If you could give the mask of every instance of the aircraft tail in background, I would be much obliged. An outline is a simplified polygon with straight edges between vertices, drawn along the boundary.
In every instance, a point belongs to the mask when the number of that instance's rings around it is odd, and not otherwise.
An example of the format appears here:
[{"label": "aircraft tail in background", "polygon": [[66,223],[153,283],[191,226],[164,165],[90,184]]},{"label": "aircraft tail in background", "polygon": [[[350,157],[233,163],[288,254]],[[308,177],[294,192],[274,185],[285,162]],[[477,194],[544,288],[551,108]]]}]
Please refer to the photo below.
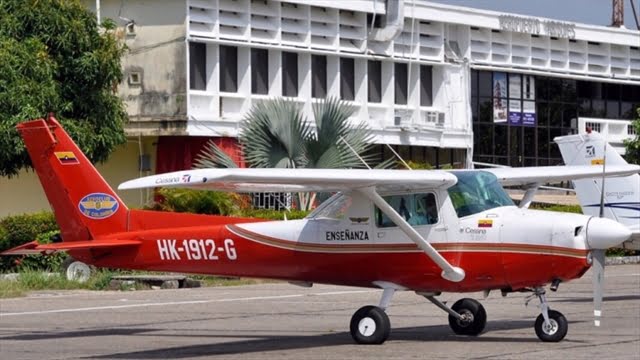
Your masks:
[{"label": "aircraft tail in background", "polygon": [[125,205],[53,116],[49,115],[47,119],[41,119],[20,123],[17,128],[24,142],[32,162],[60,228],[63,241],[82,241],[91,240],[102,235],[126,230],[128,209]]},{"label": "aircraft tail in background", "polygon": [[[632,238],[622,246],[626,248],[640,250],[640,173],[624,177],[610,177],[605,180],[604,195],[604,216],[627,226],[633,233]],[[628,163],[623,158],[599,133],[593,132],[588,134],[582,134],[559,137],[553,139],[558,145],[566,165],[602,165],[605,160],[605,145],[606,147],[606,165],[624,165]],[[602,186],[602,178],[597,179],[574,180],[573,185],[584,214],[598,217],[600,210],[600,201]]]}]

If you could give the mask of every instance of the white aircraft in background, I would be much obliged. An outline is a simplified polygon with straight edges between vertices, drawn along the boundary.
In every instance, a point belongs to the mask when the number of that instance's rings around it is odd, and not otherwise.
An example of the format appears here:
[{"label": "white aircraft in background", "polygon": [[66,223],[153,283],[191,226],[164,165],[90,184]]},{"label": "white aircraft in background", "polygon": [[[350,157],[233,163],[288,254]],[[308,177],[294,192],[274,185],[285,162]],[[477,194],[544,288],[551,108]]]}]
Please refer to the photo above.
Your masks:
[{"label": "white aircraft in background", "polygon": [[[628,227],[632,234],[631,238],[620,246],[626,249],[640,250],[640,174],[634,174],[625,177],[607,178],[604,185],[604,192],[603,217],[614,220]],[[558,145],[566,165],[601,165],[606,162],[605,167],[611,166],[628,165],[622,157],[611,145],[606,143],[602,135],[596,132],[591,132],[587,134],[581,134],[558,137],[553,139]],[[597,178],[572,180],[579,202],[585,215],[599,216],[602,188],[602,177]]]}]

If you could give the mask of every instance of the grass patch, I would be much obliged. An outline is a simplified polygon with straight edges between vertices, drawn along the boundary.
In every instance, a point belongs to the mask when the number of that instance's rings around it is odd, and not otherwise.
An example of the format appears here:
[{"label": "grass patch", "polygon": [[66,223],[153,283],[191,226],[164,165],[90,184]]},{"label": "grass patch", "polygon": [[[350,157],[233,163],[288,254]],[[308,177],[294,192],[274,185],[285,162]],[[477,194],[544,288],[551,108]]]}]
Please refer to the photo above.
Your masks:
[{"label": "grass patch", "polygon": [[[0,298],[12,298],[26,296],[30,291],[51,290],[104,290],[109,289],[109,285],[112,277],[122,275],[158,275],[162,273],[143,271],[116,271],[105,269],[99,269],[95,271],[87,282],[83,283],[68,280],[63,276],[57,273],[48,274],[43,272],[30,269],[26,269],[19,274],[18,280],[0,280]],[[203,287],[232,286],[258,284],[272,282],[274,280],[227,277],[199,275],[191,275],[189,278],[200,281]],[[119,290],[123,291],[138,290],[147,290],[151,288],[140,282],[133,284],[122,285]]]}]

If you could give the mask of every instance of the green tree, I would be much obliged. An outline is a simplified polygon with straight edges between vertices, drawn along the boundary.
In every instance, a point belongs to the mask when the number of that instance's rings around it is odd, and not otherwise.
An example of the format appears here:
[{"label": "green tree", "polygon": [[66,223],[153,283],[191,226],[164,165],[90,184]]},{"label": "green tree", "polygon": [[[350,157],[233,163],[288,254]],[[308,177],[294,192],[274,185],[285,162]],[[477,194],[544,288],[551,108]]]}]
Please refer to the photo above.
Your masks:
[{"label": "green tree", "polygon": [[[372,146],[373,135],[364,122],[353,126],[348,119],[355,113],[355,108],[345,102],[335,98],[329,98],[321,101],[313,106],[314,118],[312,122],[305,118],[299,105],[292,101],[280,98],[256,104],[241,122],[239,140],[245,159],[250,167],[269,168],[361,168],[366,166],[364,162],[373,161],[373,156],[365,155]],[[209,142],[196,160],[196,168],[227,167],[238,167],[235,163],[222,151],[213,142]],[[300,210],[308,210],[314,200],[314,195],[308,196],[299,193]],[[393,163],[389,161],[381,164],[385,167]]]},{"label": "green tree", "polygon": [[625,156],[626,160],[630,163],[636,164],[640,164],[640,108],[638,108],[637,111],[638,118],[632,123],[635,131],[635,139],[624,140],[625,152]]},{"label": "green tree", "polygon": [[95,15],[90,12],[77,0],[0,0],[0,176],[12,176],[31,163],[15,128],[16,123],[41,117],[52,111],[92,161],[105,161],[115,147],[126,140],[123,127],[127,117],[122,101],[114,91],[122,76],[120,60],[125,50],[124,44],[118,42],[114,32],[115,22],[105,21],[102,30],[97,25]]}]

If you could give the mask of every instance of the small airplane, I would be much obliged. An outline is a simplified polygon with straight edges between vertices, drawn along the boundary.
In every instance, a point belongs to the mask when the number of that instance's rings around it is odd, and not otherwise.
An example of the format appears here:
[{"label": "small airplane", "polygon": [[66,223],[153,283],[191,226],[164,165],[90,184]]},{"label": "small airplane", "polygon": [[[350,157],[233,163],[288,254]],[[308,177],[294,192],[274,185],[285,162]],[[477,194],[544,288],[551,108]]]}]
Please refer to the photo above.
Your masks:
[{"label": "small airplane", "polygon": [[[379,304],[365,306],[356,311],[350,320],[350,332],[355,342],[362,344],[381,344],[388,338],[392,326],[385,311],[396,291],[414,291],[447,313],[450,327],[455,334],[477,336],[485,329],[487,314],[481,302],[465,297],[449,307],[436,297],[443,292],[458,293],[499,290],[505,295],[512,292],[529,292],[540,301],[540,314],[533,325],[538,338],[547,342],[561,341],[567,333],[569,323],[561,313],[549,308],[544,287],[549,284],[554,292],[561,283],[581,277],[591,266],[593,252],[615,246],[629,239],[630,229],[610,219],[574,214],[530,210],[526,206],[539,184],[553,181],[589,179],[603,175],[602,166],[570,166],[504,169],[437,171],[326,169],[207,169],[181,171],[145,177],[123,183],[118,189],[154,188],[161,186],[239,192],[336,192],[303,220],[273,221],[245,218],[147,211],[127,208],[55,119],[51,116],[17,125],[61,230],[61,242],[49,244],[28,243],[2,253],[7,255],[67,251],[75,259],[100,267],[281,279],[302,286],[322,283],[383,289]],[[515,205],[502,186],[527,185],[528,190],[520,207]],[[605,176],[626,176],[640,172],[640,167],[631,165],[606,166]],[[594,299],[602,300],[602,288],[594,292]]]}]

